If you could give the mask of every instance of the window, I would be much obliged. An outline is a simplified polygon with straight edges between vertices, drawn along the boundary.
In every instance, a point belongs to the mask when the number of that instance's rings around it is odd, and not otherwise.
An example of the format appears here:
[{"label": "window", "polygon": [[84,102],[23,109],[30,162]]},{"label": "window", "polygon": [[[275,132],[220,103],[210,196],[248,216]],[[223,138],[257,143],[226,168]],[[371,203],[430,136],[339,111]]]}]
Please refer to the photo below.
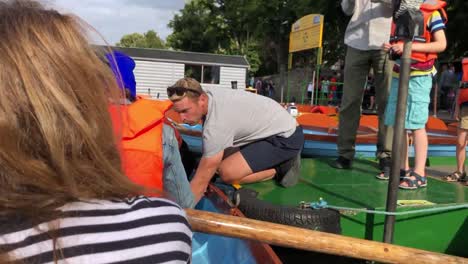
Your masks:
[{"label": "window", "polygon": [[189,77],[194,79],[199,82],[203,81],[201,79],[202,65],[194,65],[186,64],[185,67],[185,77]]},{"label": "window", "polygon": [[219,66],[203,66],[203,78],[202,82],[204,83],[213,84],[219,84],[220,68]]},{"label": "window", "polygon": [[219,84],[220,80],[220,67],[218,66],[202,65],[186,64],[185,67],[185,77],[189,77],[195,79],[201,83],[214,84]]}]

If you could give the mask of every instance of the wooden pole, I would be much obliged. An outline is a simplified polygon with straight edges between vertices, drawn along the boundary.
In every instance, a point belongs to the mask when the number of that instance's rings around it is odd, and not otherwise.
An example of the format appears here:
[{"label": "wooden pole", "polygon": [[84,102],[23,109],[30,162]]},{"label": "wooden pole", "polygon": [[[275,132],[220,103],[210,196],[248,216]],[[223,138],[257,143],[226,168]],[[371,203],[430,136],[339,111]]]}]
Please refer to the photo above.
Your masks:
[{"label": "wooden pole", "polygon": [[378,242],[348,237],[305,229],[233,216],[214,213],[190,209],[186,209],[187,216],[194,231],[205,233],[209,233],[244,239],[260,241],[268,244],[343,256],[392,263],[407,263],[411,264],[418,263],[442,263],[446,264],[455,263],[468,263],[468,259],[416,249]]},{"label": "wooden pole", "polygon": [[[405,40],[404,43],[403,53],[400,59],[401,60],[399,82],[395,119],[392,147],[392,161],[387,194],[386,207],[386,212],[395,212],[397,207],[397,202],[400,179],[400,170],[401,162],[405,156],[406,132],[405,128],[407,107],[408,93],[409,89],[412,43],[410,40]],[[387,243],[393,243],[394,227],[396,218],[395,215],[386,215],[385,217],[383,241]]]}]

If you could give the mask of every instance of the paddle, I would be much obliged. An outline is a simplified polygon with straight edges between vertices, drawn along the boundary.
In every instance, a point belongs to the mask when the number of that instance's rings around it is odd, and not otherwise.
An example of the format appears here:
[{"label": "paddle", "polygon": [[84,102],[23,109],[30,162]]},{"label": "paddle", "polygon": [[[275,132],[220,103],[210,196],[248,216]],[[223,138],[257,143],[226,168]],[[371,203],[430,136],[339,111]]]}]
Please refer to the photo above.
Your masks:
[{"label": "paddle", "polygon": [[391,263],[407,263],[411,264],[418,263],[468,263],[468,259],[432,252],[373,241],[354,238],[283,225],[234,216],[214,213],[190,209],[186,209],[187,216],[194,231],[258,241],[274,245],[319,252],[330,254]]}]

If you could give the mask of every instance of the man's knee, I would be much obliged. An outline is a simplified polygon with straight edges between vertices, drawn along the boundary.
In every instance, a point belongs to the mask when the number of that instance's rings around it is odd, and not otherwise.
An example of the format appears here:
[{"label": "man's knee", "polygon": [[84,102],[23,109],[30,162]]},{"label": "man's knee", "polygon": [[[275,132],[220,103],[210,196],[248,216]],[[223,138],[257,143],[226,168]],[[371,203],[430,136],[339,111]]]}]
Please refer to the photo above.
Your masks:
[{"label": "man's knee", "polygon": [[241,173],[236,167],[232,166],[220,166],[218,170],[218,173],[223,182],[230,184],[238,182],[240,178],[241,178],[247,175],[241,175]]}]

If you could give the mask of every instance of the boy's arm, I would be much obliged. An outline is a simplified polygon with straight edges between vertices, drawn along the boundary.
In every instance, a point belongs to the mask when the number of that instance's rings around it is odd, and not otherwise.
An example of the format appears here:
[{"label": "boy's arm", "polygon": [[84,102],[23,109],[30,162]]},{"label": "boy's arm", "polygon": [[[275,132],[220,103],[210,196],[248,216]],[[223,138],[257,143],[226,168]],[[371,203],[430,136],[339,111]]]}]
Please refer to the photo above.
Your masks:
[{"label": "boy's arm", "polygon": [[[429,43],[413,43],[412,46],[412,51],[416,52],[435,53],[439,53],[445,50],[447,45],[446,38],[444,30],[439,30],[433,33],[433,41]],[[390,45],[393,52],[394,52],[398,54],[402,54],[403,50],[403,43],[395,43],[397,44],[392,44]],[[388,49],[388,44],[384,44],[384,49]]]},{"label": "boy's arm", "polygon": [[412,51],[421,52],[434,53],[438,53],[442,52],[446,49],[447,43],[446,39],[445,32],[444,30],[439,30],[433,33],[433,41],[429,43],[413,43]]}]

